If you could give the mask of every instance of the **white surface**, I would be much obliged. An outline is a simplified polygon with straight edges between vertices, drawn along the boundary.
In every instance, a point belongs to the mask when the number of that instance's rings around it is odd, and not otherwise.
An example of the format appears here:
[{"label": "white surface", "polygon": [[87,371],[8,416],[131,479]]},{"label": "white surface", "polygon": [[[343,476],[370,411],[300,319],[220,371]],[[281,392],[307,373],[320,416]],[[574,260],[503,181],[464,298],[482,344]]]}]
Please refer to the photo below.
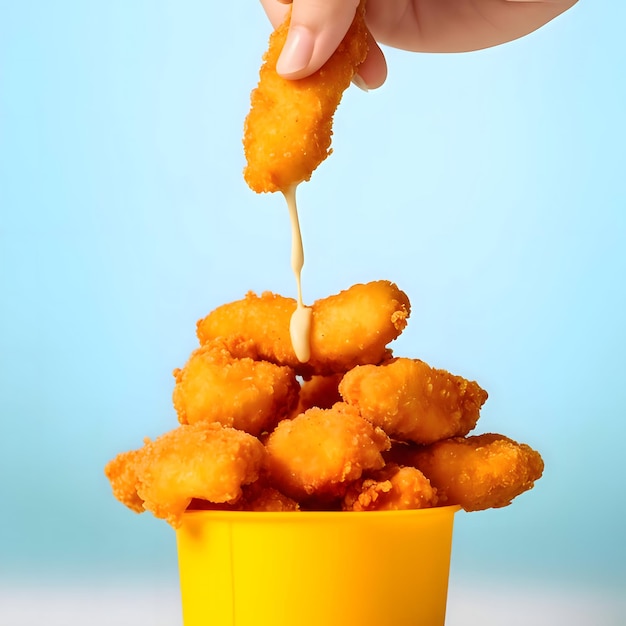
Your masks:
[{"label": "white surface", "polygon": [[[182,626],[178,590],[174,587],[154,585],[154,587],[132,588],[94,587],[76,588],[60,587],[56,589],[40,587],[26,588],[0,587],[0,626],[34,626],[38,624],[51,626]],[[473,589],[468,587],[450,589],[447,626],[585,626],[623,626],[626,622],[626,600],[601,593],[582,593],[578,590],[534,590],[481,585]]]},{"label": "white surface", "polygon": [[475,588],[465,587],[450,590],[447,614],[446,626],[626,626],[626,600],[609,594],[583,592],[579,589],[538,589],[498,587],[486,584]]}]

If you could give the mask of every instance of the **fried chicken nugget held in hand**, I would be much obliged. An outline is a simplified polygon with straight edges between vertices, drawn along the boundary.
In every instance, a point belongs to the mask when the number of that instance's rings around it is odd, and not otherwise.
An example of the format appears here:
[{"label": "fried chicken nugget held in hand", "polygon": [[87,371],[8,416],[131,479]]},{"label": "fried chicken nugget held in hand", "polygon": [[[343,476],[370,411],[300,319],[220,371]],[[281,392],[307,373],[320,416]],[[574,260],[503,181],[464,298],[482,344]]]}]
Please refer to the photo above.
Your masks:
[{"label": "fried chicken nugget held in hand", "polygon": [[544,464],[540,454],[529,446],[499,434],[489,433],[464,438],[460,437],[444,440],[428,446],[394,446],[387,457],[395,461],[412,465],[424,473],[437,490],[441,504],[457,504],[467,511],[476,511],[491,508],[500,508],[509,505],[514,498],[533,487],[535,482],[542,476]]},{"label": "fried chicken nugget held in hand", "polygon": [[194,497],[216,503],[234,503],[242,496],[242,486],[256,481],[266,462],[266,451],[260,441],[247,433],[215,423],[198,422],[192,425],[183,425],[159,437],[153,441],[147,440],[137,463],[137,493],[144,502],[143,506],[157,517],[164,519],[177,528],[180,524],[182,515]]},{"label": "fried chicken nugget held in hand", "polygon": [[330,153],[333,116],[358,67],[366,57],[368,48],[366,28],[364,18],[365,8],[362,2],[344,39],[330,59],[315,74],[299,80],[287,80],[276,73],[276,63],[284,45],[289,27],[289,18],[271,35],[268,49],[264,56],[259,83],[251,95],[251,108],[244,125],[244,150],[247,161],[243,176],[250,188],[257,193],[283,191],[303,181],[308,181],[316,168]]},{"label": "fried chicken nugget held in hand", "polygon": [[432,368],[421,360],[399,357],[377,366],[367,365],[355,368],[345,374],[338,388],[344,401],[358,408],[361,414],[375,425],[381,427],[391,438],[423,444],[428,444],[448,437],[465,435],[476,426],[481,408],[487,398],[487,393],[477,384],[443,370]]},{"label": "fried chicken nugget held in hand", "polygon": [[436,491],[431,485],[428,479],[416,467],[403,467],[393,464],[389,464],[377,472],[374,472],[350,485],[343,502],[344,511],[406,510],[420,509],[436,506],[438,501]]},{"label": "fried chicken nugget held in hand", "polygon": [[215,340],[194,351],[183,368],[174,370],[176,382],[173,394],[173,400],[180,424],[192,424],[199,421],[216,422],[242,430],[256,436],[271,429],[295,407],[298,401],[299,384],[292,369],[263,361],[255,361],[249,358],[234,359],[221,341]]},{"label": "fried chicken nugget held in hand", "polygon": [[197,334],[201,345],[221,337],[232,355],[239,358],[260,359],[291,367],[299,374],[304,376],[333,374],[347,371],[356,365],[380,362],[391,355],[386,345],[397,338],[406,326],[410,311],[410,303],[406,294],[390,281],[381,280],[362,284],[357,284],[337,294],[318,300],[313,304],[310,341],[311,354],[308,362],[302,363],[298,360],[292,346],[289,328],[291,316],[296,307],[296,300],[266,292],[259,296],[249,292],[244,299],[220,306],[197,323]]},{"label": "fried chicken nugget held in hand", "polygon": [[266,442],[268,457],[268,474],[270,482],[283,493],[300,502],[313,498],[319,501],[328,501],[343,497],[350,483],[360,478],[363,472],[382,468],[384,464],[381,452],[390,446],[389,439],[381,429],[376,428],[361,417],[356,410],[341,402],[329,409],[312,408],[291,420],[283,420],[270,435]]}]

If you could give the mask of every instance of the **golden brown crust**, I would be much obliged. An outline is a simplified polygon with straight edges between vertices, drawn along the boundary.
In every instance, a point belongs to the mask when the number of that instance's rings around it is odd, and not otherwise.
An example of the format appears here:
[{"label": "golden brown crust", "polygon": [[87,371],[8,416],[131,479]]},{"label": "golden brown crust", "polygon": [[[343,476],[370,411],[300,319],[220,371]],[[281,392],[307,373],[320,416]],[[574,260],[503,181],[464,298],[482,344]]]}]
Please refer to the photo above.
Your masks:
[{"label": "golden brown crust", "polygon": [[216,422],[245,431],[256,436],[271,429],[294,408],[298,401],[299,384],[292,369],[263,361],[255,361],[249,358],[234,359],[220,340],[215,340],[194,351],[184,367],[174,371],[176,382],[173,394],[173,400],[180,424],[192,424],[199,421]]},{"label": "golden brown crust", "polygon": [[498,434],[490,433],[464,438],[453,438],[422,447],[416,446],[393,447],[390,457],[397,461],[413,465],[422,471],[437,490],[441,504],[458,504],[467,511],[473,511],[508,506],[515,497],[532,488],[543,472],[544,464],[540,454],[527,445]]},{"label": "golden brown crust", "polygon": [[487,398],[487,393],[478,384],[440,369],[436,369],[417,359],[397,358],[377,366],[369,365],[355,368],[344,375],[338,390],[346,402],[357,407],[364,417],[385,430],[392,438],[426,444],[448,437],[465,435],[474,428],[479,418],[480,409]]},{"label": "golden brown crust", "polygon": [[363,478],[350,485],[343,502],[343,511],[405,510],[427,508],[436,506],[438,500],[435,489],[431,485],[428,479],[416,467],[403,467],[393,464],[387,464],[383,469],[369,474],[367,478]]},{"label": "golden brown crust", "polygon": [[244,125],[244,151],[247,161],[243,176],[251,189],[257,192],[283,191],[300,182],[309,180],[314,170],[330,153],[333,114],[358,67],[366,57],[368,47],[363,1],[344,39],[335,52],[322,68],[309,77],[296,80],[286,80],[276,73],[276,63],[284,45],[289,27],[289,18],[271,34],[268,49],[263,58],[258,86],[251,92],[251,108]]},{"label": "golden brown crust", "polygon": [[234,503],[215,503],[195,498],[190,503],[187,510],[216,510],[239,511],[270,512],[279,512],[300,511],[299,504],[273,487],[269,486],[261,477],[255,482],[242,487],[242,496]]},{"label": "golden brown crust", "polygon": [[219,306],[202,319],[197,322],[197,335],[201,346],[220,337],[233,356],[240,358],[248,357],[257,360],[266,360],[277,364],[294,366],[299,363],[292,348],[289,329],[291,316],[296,308],[296,300],[265,291],[260,296],[252,292],[248,292],[243,299],[235,301]]},{"label": "golden brown crust", "polygon": [[137,487],[138,481],[136,469],[137,464],[142,450],[132,450],[125,452],[119,453],[116,457],[107,463],[105,467],[105,475],[110,481],[114,497],[119,501],[135,512],[140,513],[144,512],[143,500],[137,493]]},{"label": "golden brown crust", "polygon": [[324,409],[330,408],[336,403],[342,400],[338,390],[338,386],[343,375],[342,373],[330,374],[332,375],[322,376],[317,375],[303,381],[299,395],[299,401],[295,413],[297,415],[304,412],[310,408],[316,407]]},{"label": "golden brown crust", "polygon": [[[167,521],[176,528],[180,523],[182,514],[194,498],[215,502],[235,503],[242,494],[242,486],[254,482],[258,477],[266,462],[266,453],[262,444],[254,437],[244,432],[214,423],[199,422],[193,425],[181,426],[152,441],[147,439],[142,449],[120,455],[112,462],[117,468],[114,473],[110,468],[115,495],[127,505],[130,488],[121,488],[118,478],[124,474],[134,477],[134,490],[143,503],[142,508]],[[124,470],[118,469],[123,464]]]},{"label": "golden brown crust", "polygon": [[313,408],[291,420],[283,420],[270,435],[266,443],[268,455],[268,470],[271,483],[283,493],[296,500],[301,501],[314,497],[320,500],[330,500],[342,497],[349,483],[359,478],[364,471],[380,469],[384,464],[381,452],[389,447],[389,440],[383,431],[374,427],[349,406],[339,403],[331,409],[325,410]]},{"label": "golden brown crust", "polygon": [[197,335],[202,344],[221,337],[232,355],[239,358],[263,359],[277,364],[291,366],[300,376],[325,375],[346,371],[358,364],[379,363],[390,355],[387,345],[401,334],[410,314],[410,303],[406,294],[390,281],[381,280],[355,285],[337,294],[318,300],[312,305],[311,342],[311,356],[307,363],[300,363],[294,352],[289,331],[290,319],[297,301],[267,292],[259,296],[249,292],[244,299],[220,306],[197,323]]},{"label": "golden brown crust", "polygon": [[476,383],[431,367],[418,359],[392,358],[387,344],[401,333],[411,310],[407,295],[387,280],[358,285],[312,304],[311,363],[300,364],[293,354],[288,324],[296,301],[265,292],[261,297],[249,293],[244,299],[219,307],[197,324],[201,344],[182,369],[175,370],[174,404],[182,425],[138,449],[119,454],[104,467],[116,498],[137,513],[147,510],[177,527],[186,509],[241,511],[363,511],[411,509],[455,503],[468,511],[507,506],[517,495],[531,488],[544,471],[542,457],[528,446],[496,434],[463,437],[475,426],[487,393]]},{"label": "golden brown crust", "polygon": [[262,512],[278,512],[299,511],[299,505],[297,501],[285,495],[275,488],[266,484],[264,480],[260,480],[244,488],[244,494],[242,500],[242,510]]},{"label": "golden brown crust", "polygon": [[313,306],[313,318],[311,328],[311,363],[316,373],[346,372],[357,365],[379,363],[390,356],[387,345],[398,337],[406,326],[410,313],[410,303],[406,294],[390,281],[380,280],[362,284],[357,284],[335,295],[316,301]]}]

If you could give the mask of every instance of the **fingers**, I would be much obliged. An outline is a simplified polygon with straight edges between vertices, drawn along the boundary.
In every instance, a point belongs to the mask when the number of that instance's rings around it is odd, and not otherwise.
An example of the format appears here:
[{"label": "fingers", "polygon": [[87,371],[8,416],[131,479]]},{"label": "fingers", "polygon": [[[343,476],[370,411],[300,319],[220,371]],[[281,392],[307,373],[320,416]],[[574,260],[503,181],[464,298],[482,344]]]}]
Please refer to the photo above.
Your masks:
[{"label": "fingers", "polygon": [[283,22],[290,9],[291,1],[275,0],[261,0],[261,4],[273,27],[276,28]]},{"label": "fingers", "polygon": [[[270,21],[275,28],[282,23],[292,8],[292,14],[289,34],[277,65],[277,72],[285,78],[294,79],[306,77],[321,67],[328,59],[342,40],[355,14],[360,0],[294,0],[293,4],[288,0],[261,0],[262,5]],[[359,72],[353,82],[365,90],[378,88],[386,81],[387,67],[384,54],[372,36],[369,34],[369,50],[367,58],[359,68]]]},{"label": "fingers", "polygon": [[383,52],[371,34],[368,33],[368,41],[369,47],[368,54],[365,60],[358,68],[358,73],[352,81],[363,89],[375,89],[381,86],[385,82],[387,75],[387,64]]},{"label": "fingers", "polygon": [[[285,78],[296,79],[307,76],[319,69],[328,59],[344,37],[355,15],[360,0],[295,0],[292,4],[291,24],[286,42],[277,64],[277,72]],[[276,0],[262,0],[263,7],[274,25],[280,22],[288,10],[288,5]]]}]

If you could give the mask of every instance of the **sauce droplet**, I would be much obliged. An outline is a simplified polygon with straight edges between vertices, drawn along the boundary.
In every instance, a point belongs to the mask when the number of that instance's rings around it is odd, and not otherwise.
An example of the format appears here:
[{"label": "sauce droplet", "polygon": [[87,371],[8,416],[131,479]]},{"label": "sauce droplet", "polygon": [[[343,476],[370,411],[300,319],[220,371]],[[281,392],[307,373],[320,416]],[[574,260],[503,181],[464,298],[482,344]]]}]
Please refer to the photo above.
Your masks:
[{"label": "sauce droplet", "polygon": [[291,256],[291,266],[296,278],[297,290],[297,305],[290,321],[290,335],[293,348],[296,356],[300,362],[307,362],[310,357],[310,332],[312,313],[311,308],[304,305],[302,298],[301,273],[304,263],[304,254],[296,201],[296,191],[297,185],[293,185],[283,192],[287,203],[290,217],[292,237]]}]

